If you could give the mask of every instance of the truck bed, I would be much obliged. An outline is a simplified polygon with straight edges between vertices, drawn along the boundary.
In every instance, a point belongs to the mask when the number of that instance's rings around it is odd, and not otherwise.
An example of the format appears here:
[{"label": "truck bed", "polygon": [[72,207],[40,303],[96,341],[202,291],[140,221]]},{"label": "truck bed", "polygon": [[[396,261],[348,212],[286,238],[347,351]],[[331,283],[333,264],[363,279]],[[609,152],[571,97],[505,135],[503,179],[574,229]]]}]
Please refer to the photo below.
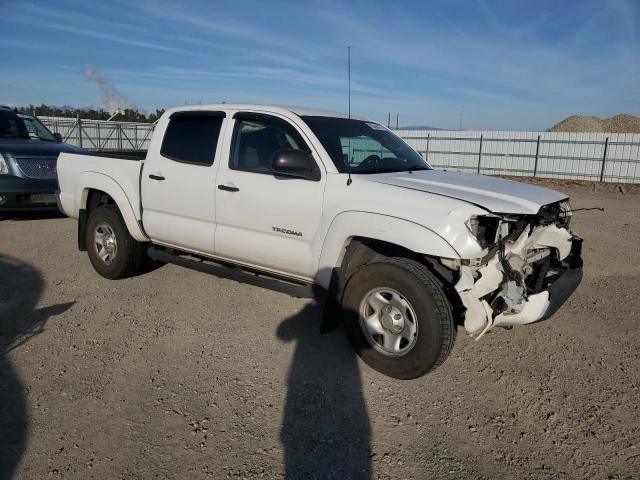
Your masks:
[{"label": "truck bed", "polygon": [[132,209],[137,220],[141,220],[140,195],[139,183],[141,171],[144,161],[140,159],[110,155],[108,156],[103,152],[95,152],[90,154],[77,154],[63,153],[58,157],[57,170],[60,206],[65,214],[70,217],[77,218],[82,204],[85,191],[90,188],[106,191],[115,189],[118,196],[128,202]]}]

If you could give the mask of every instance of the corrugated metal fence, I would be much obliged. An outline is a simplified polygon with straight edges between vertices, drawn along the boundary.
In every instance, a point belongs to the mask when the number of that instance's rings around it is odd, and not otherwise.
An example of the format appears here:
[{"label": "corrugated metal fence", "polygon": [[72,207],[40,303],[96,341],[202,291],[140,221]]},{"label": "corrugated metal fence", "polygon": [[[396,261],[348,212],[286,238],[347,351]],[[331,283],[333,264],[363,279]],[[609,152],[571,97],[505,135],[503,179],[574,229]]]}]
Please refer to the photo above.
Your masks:
[{"label": "corrugated metal fence", "polygon": [[[640,134],[532,132],[482,131],[401,130],[395,131],[435,167],[493,175],[509,175],[613,182],[640,183]],[[39,117],[53,132],[59,132],[68,143],[79,145],[88,150],[147,150],[154,125],[146,123],[114,122],[52,117]]]},{"label": "corrugated metal fence", "polygon": [[398,134],[423,156],[433,167],[452,169],[492,175],[506,175],[614,182],[640,183],[640,134],[587,133],[583,132],[519,132],[497,131],[436,131],[396,130]]}]

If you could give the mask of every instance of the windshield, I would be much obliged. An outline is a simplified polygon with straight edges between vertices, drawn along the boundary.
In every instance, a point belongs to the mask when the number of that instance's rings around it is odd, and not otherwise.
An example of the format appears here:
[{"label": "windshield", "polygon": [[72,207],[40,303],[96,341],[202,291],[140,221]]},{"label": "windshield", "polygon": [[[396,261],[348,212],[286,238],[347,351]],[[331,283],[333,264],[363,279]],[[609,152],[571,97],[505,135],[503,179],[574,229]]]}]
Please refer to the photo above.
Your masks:
[{"label": "windshield", "polygon": [[390,131],[377,123],[342,118],[314,116],[302,116],[304,121],[318,138],[329,155],[339,172],[343,173],[362,174],[422,170],[431,169],[424,159],[401,139]]},{"label": "windshield", "polygon": [[42,140],[51,141],[57,141],[53,134],[36,118],[25,114],[18,114],[18,116],[23,122],[25,126],[28,131],[31,138],[38,138]]},{"label": "windshield", "polygon": [[37,119],[29,115],[8,111],[0,111],[0,138],[25,138],[23,139],[36,138],[48,141],[57,141],[53,134]]}]

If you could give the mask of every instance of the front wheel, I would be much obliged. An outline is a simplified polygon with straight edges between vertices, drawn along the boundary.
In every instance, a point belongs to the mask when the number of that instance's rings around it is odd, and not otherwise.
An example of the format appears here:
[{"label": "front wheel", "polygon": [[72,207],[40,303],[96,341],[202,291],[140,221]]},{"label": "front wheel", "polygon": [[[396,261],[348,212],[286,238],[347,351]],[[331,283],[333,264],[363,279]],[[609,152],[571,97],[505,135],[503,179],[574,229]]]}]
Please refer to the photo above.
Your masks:
[{"label": "front wheel", "polygon": [[88,256],[95,270],[102,276],[109,279],[122,279],[136,274],[141,271],[145,255],[144,248],[145,244],[137,241],[130,235],[125,223],[117,208],[112,205],[103,205],[90,212],[86,228],[86,243]]},{"label": "front wheel", "polygon": [[343,307],[345,315],[345,327],[352,344],[365,363],[384,374],[399,379],[410,379],[422,376],[442,363],[453,348],[456,333],[451,305],[443,291],[442,284],[424,265],[406,258],[389,258],[384,261],[368,264],[360,268],[348,281],[343,297]]}]

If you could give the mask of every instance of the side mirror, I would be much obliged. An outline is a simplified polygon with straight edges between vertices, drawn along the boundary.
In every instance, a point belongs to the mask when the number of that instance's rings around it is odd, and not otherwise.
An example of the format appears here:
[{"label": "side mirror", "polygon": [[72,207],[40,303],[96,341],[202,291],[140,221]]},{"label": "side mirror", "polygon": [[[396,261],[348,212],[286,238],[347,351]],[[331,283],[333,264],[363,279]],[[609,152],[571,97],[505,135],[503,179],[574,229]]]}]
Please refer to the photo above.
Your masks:
[{"label": "side mirror", "polygon": [[63,140],[63,138],[61,134],[56,132],[57,133],[53,133],[53,135],[57,142],[62,142]]},{"label": "side mirror", "polygon": [[271,168],[274,174],[278,175],[315,181],[321,180],[321,173],[313,157],[307,152],[300,150],[289,149],[276,151],[271,160]]}]

